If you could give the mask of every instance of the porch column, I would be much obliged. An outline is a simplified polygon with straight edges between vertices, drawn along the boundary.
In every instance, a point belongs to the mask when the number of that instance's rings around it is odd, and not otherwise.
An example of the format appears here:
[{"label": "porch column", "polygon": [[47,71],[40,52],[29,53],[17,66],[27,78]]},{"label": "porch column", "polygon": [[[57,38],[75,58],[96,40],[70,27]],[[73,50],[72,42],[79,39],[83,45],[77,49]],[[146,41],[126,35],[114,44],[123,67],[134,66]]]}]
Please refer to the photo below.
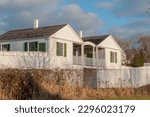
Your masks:
[{"label": "porch column", "polygon": [[95,47],[93,47],[93,65],[95,66],[96,65],[95,62]]},{"label": "porch column", "polygon": [[81,47],[81,51],[82,61],[81,59],[82,62],[82,66],[84,66],[84,45],[82,43]]},{"label": "porch column", "polygon": [[79,60],[78,62],[79,58],[78,60],[79,53],[78,55],[79,49],[77,47],[76,52],[75,60],[76,64],[79,64]]},{"label": "porch column", "polygon": [[[47,46],[47,54],[48,58],[47,56],[45,64],[46,68],[49,68],[50,70],[51,66],[51,59],[49,59],[53,56],[52,55],[51,51],[52,53],[51,49],[51,45],[50,40],[53,40],[49,38],[48,38],[46,46]],[[54,46],[54,45],[53,44],[53,46]]]},{"label": "porch column", "polygon": [[98,59],[98,47],[96,45],[96,66],[98,67],[99,66]]},{"label": "porch column", "polygon": [[107,66],[110,61],[110,56],[107,55],[111,53],[109,53],[108,54],[106,48],[104,48],[104,67],[107,68]]}]

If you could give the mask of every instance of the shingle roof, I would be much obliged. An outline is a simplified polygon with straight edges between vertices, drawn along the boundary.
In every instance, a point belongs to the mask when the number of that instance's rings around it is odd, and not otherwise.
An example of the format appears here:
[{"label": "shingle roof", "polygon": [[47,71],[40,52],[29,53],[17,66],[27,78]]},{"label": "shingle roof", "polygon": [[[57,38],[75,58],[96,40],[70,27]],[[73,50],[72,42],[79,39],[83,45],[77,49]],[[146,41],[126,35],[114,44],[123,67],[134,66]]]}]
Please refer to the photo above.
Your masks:
[{"label": "shingle roof", "polygon": [[61,24],[63,25],[58,25],[43,27],[35,28],[37,29],[31,28],[26,29],[12,30],[5,33],[0,36],[0,40],[6,40],[17,39],[30,38],[37,37],[41,37],[50,36],[55,33],[62,28],[68,24]]},{"label": "shingle roof", "polygon": [[92,42],[97,45],[100,43],[109,36],[111,35],[103,35],[101,36],[97,36],[83,37],[84,42],[85,41],[89,41]]}]

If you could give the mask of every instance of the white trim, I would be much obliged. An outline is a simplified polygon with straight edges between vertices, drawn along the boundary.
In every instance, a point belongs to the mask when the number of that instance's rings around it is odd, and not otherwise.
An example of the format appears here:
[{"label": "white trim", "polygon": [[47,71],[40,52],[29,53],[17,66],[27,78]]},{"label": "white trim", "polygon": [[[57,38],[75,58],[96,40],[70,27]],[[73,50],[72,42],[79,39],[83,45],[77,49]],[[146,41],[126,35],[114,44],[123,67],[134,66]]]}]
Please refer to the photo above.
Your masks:
[{"label": "white trim", "polygon": [[4,50],[3,49],[3,45],[9,45],[10,46],[9,51],[11,51],[11,43],[9,42],[0,42],[0,51],[6,51]]},{"label": "white trim", "polygon": [[120,51],[120,49],[111,48],[109,47],[101,46],[97,45],[96,47],[103,48],[111,49]]},{"label": "white trim", "polygon": [[14,39],[6,40],[0,40],[0,43],[7,42],[20,41],[25,41],[23,40],[27,41],[25,40],[31,40],[42,39],[47,40],[49,36],[42,36],[44,37],[39,37],[27,38]]},{"label": "white trim", "polygon": [[114,36],[110,35],[106,38],[110,37],[111,37],[111,38],[118,47],[121,51],[122,50],[118,43],[116,41],[113,37]]},{"label": "white trim", "polygon": [[86,45],[91,45],[91,46],[95,47],[97,46],[93,43],[89,41],[85,41],[84,43],[84,47]]},{"label": "white trim", "polygon": [[[97,45],[95,46],[99,47],[112,49],[117,50],[122,50],[118,43],[116,41],[113,37],[113,36],[110,35],[107,37],[101,42]],[[111,38],[116,45],[119,49],[112,48],[108,47],[100,46],[101,43],[107,39],[107,38]]]},{"label": "white trim", "polygon": [[[58,39],[59,39],[61,38],[53,37],[53,35],[54,35],[61,30],[67,26],[73,33],[81,42],[81,43],[85,43],[84,42],[81,38],[74,30],[68,23],[67,25],[62,28],[53,34],[48,37],[50,37]],[[67,39],[63,39],[68,41],[70,40]],[[73,42],[77,42],[75,41],[70,41]]]},{"label": "white trim", "polygon": [[55,37],[50,36],[49,38],[50,40],[53,39],[57,39],[66,41],[76,43],[83,45],[82,44],[85,42],[81,43],[77,41],[72,41],[67,39]]},{"label": "white trim", "polygon": [[[29,41],[27,41],[23,42],[23,52],[31,52],[33,51],[30,51],[30,45],[29,47],[30,44],[28,43],[37,42],[38,42],[38,46],[37,44],[38,48],[37,47],[38,50],[34,52],[40,52],[39,49],[39,43],[45,43],[46,48],[45,46],[45,52],[49,51],[47,49],[47,44],[48,46],[47,41],[43,42],[45,41],[41,42],[37,41],[33,40],[35,41],[31,40]],[[27,48],[28,46],[27,51],[24,51],[24,43],[27,43]]]},{"label": "white trim", "polygon": [[80,40],[80,41],[84,42],[82,39],[74,30],[69,24],[65,25],[68,26],[72,31]]}]

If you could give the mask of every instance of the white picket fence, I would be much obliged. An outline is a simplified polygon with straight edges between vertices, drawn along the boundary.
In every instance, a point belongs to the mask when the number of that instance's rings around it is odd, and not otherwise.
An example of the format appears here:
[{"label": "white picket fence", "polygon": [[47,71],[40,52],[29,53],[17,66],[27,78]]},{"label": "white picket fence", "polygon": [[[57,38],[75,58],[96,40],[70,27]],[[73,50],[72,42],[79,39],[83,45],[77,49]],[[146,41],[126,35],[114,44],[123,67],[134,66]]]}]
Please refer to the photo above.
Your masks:
[{"label": "white picket fence", "polygon": [[107,87],[139,87],[150,84],[150,67],[141,67],[137,68],[127,67],[122,67],[122,69],[99,69],[97,72],[97,86],[98,88]]},{"label": "white picket fence", "polygon": [[[108,87],[140,87],[145,85],[150,84],[150,66],[147,66],[136,68],[122,66],[122,68],[120,69],[102,69],[103,67],[101,69],[99,68],[96,69],[96,72],[94,76],[90,76],[89,76],[92,83],[90,84],[94,84],[93,88]],[[43,68],[49,68],[50,66],[50,57],[46,54],[48,53],[38,52],[0,52],[0,68],[6,68],[4,67],[11,68]],[[104,60],[97,60],[90,58],[85,58],[85,65],[94,66],[104,66],[105,64]],[[82,60],[80,56],[77,60],[74,56],[74,63],[81,65],[82,64]],[[93,77],[95,78],[93,79],[92,77]]]},{"label": "white picket fence", "polygon": [[0,68],[48,68],[49,66],[49,56],[48,58],[47,53],[41,52],[0,52]]}]

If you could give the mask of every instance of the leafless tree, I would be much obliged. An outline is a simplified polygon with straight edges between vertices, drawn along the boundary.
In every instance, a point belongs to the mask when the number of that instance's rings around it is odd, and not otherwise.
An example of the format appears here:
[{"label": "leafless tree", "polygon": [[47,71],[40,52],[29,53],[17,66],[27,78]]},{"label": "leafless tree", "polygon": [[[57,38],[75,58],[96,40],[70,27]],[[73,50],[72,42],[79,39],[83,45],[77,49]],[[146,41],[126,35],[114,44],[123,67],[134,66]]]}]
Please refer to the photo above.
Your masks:
[{"label": "leafless tree", "polygon": [[122,49],[122,61],[124,61],[126,65],[128,62],[129,61],[130,61],[132,57],[133,53],[132,49],[133,50],[132,48],[133,42],[134,41],[122,39],[118,37],[115,37],[115,39]]},{"label": "leafless tree", "polygon": [[144,36],[140,37],[139,41],[138,39],[139,48],[143,51],[145,58],[145,62],[150,62],[150,36]]}]

